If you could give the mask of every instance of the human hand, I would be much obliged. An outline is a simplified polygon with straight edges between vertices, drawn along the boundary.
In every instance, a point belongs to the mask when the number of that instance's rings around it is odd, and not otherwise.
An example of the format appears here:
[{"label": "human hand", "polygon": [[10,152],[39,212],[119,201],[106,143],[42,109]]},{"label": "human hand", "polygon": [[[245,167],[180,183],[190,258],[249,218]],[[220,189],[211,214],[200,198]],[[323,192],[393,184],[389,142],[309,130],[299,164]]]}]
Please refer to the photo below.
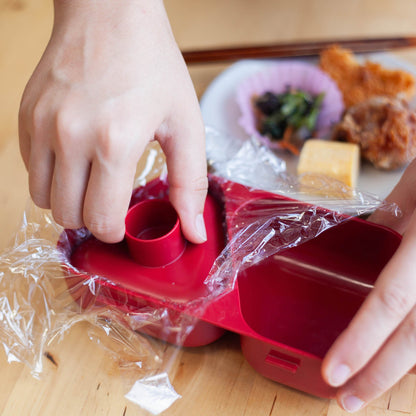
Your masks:
[{"label": "human hand", "polygon": [[416,185],[416,160],[414,160],[405,171],[400,181],[388,197],[387,201],[397,203],[403,214],[398,218],[383,210],[376,211],[368,220],[388,226],[404,234],[401,244],[378,278],[374,288],[348,327],[338,338],[325,357],[322,368],[323,377],[328,383],[336,387],[340,386],[337,395],[338,402],[346,410],[353,412],[358,410],[389,389],[416,365]]},{"label": "human hand", "polygon": [[194,89],[184,62],[171,32],[168,20],[161,0],[136,0],[120,3],[114,0],[102,0],[95,2],[80,0],[55,0],[55,21],[50,41],[23,94],[19,116],[19,130],[21,154],[29,174],[29,188],[33,201],[42,208],[51,208],[54,220],[66,228],[87,227],[97,238],[110,243],[120,241],[124,235],[124,220],[131,194],[137,163],[148,142],[154,138],[158,140],[166,156],[171,201],[179,216],[185,237],[192,242],[201,244],[206,238],[202,214],[207,188],[207,181],[203,123]]}]

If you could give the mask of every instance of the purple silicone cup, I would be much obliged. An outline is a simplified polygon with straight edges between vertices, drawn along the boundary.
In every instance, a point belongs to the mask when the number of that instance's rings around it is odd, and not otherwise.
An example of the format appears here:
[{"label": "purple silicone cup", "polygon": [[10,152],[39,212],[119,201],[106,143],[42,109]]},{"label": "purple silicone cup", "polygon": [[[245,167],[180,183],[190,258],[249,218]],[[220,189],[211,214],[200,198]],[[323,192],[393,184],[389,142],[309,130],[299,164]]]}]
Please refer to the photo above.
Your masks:
[{"label": "purple silicone cup", "polygon": [[252,102],[253,96],[257,96],[269,91],[277,94],[285,92],[288,87],[303,90],[317,96],[320,92],[325,94],[322,104],[322,108],[317,121],[317,133],[319,137],[325,137],[329,132],[331,127],[340,120],[344,110],[344,105],[342,95],[335,82],[325,73],[317,67],[311,64],[295,61],[288,61],[274,64],[264,70],[260,71],[245,79],[238,87],[236,96],[236,100],[241,112],[238,122],[248,135],[257,137],[263,144],[272,149],[276,149],[280,148],[279,142],[270,140],[267,136],[262,136],[258,131],[256,127],[256,120]]}]

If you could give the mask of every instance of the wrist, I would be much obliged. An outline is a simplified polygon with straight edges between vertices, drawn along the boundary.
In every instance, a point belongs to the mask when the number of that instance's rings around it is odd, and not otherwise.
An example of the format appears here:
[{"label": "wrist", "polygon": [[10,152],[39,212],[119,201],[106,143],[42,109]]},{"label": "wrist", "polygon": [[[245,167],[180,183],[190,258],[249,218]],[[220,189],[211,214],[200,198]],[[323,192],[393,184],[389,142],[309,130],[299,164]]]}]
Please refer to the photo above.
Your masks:
[{"label": "wrist", "polygon": [[138,19],[144,18],[148,19],[161,18],[166,18],[166,12],[164,7],[163,0],[125,0],[121,4],[119,0],[101,0],[97,1],[91,0],[54,0],[54,18],[55,24],[60,24],[66,21],[73,21],[73,19],[85,19],[85,23],[93,18],[103,20],[109,23],[119,16],[128,15],[133,16]]}]

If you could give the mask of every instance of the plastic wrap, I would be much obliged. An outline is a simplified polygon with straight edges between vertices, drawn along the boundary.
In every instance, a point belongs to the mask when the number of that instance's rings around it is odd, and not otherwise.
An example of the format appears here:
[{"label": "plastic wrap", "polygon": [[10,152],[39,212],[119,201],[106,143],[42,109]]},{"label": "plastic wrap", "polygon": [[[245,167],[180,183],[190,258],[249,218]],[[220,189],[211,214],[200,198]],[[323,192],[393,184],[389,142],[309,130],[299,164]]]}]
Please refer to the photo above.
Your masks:
[{"label": "plastic wrap", "polygon": [[[165,343],[180,345],[203,345],[219,337],[224,329],[239,331],[239,324],[223,323],[224,307],[221,301],[234,291],[237,278],[243,271],[287,249],[298,246],[315,238],[325,231],[348,220],[349,214],[358,215],[370,213],[376,208],[391,210],[392,215],[398,215],[397,207],[385,204],[375,196],[355,192],[353,197],[334,199],[312,197],[299,190],[297,178],[287,174],[284,162],[254,140],[241,145],[208,127],[207,132],[207,153],[211,172],[210,183],[210,196],[214,205],[220,207],[221,219],[217,228],[214,223],[216,241],[224,243],[213,248],[219,252],[208,269],[198,275],[198,269],[182,279],[172,291],[163,292],[163,281],[143,287],[128,288],[106,276],[79,269],[74,264],[74,252],[90,240],[101,250],[114,250],[94,240],[86,229],[64,230],[54,222],[49,211],[42,210],[29,203],[13,244],[0,255],[0,339],[9,361],[20,361],[29,366],[34,376],[41,376],[45,350],[49,344],[62,338],[70,327],[79,322],[89,322],[89,337],[113,355],[123,368],[134,374],[134,381],[126,397],[153,414],[159,414],[179,397],[169,382],[169,372],[178,350],[174,348],[166,349]],[[136,181],[137,187],[132,196],[132,205],[143,200],[168,198],[166,171],[159,151],[152,147],[145,158],[145,164]],[[229,314],[233,316],[233,304],[228,302]],[[161,265],[159,275],[163,276],[165,268]],[[325,278],[330,282],[335,279],[329,274]],[[124,242],[118,247],[125,251]]]}]

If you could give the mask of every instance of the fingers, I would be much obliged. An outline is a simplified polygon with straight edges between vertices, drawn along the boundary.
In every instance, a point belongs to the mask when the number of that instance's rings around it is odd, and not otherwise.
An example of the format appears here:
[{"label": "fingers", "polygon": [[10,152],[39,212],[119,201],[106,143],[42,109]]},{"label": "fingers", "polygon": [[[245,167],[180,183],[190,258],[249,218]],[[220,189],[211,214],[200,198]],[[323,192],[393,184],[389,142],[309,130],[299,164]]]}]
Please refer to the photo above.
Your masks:
[{"label": "fingers", "polygon": [[29,168],[29,162],[31,146],[31,140],[30,135],[26,128],[26,124],[24,120],[24,116],[20,110],[19,113],[19,125],[18,129],[19,133],[19,146],[21,155],[27,171]]},{"label": "fingers", "polygon": [[92,120],[76,123],[77,117],[65,117],[61,115],[58,128],[59,134],[59,139],[55,140],[56,161],[52,189],[52,210],[55,220],[62,225],[69,228],[76,228],[85,225],[94,236],[104,242],[115,243],[123,240],[125,229],[124,222],[130,200],[137,161],[143,151],[148,140],[141,139],[150,135],[141,133],[124,123],[120,123],[116,117],[116,122],[109,117],[105,120]]},{"label": "fingers", "polygon": [[30,155],[29,162],[29,167],[28,171],[29,175],[29,189],[31,197],[34,203],[41,208],[47,209],[51,208],[51,187],[54,168],[54,153],[47,147],[43,149],[36,145],[33,145]]},{"label": "fingers", "polygon": [[[405,353],[403,349],[409,348],[414,352],[416,334],[415,315],[412,311],[416,302],[416,281],[414,274],[414,248],[416,244],[416,213],[411,218],[409,226],[398,250],[379,276],[374,289],[364,303],[346,330],[341,334],[325,357],[322,368],[323,376],[329,384],[338,387],[350,380],[339,392],[339,397],[342,405],[350,410],[367,402],[383,392],[390,387],[415,364],[414,353],[412,359]],[[393,358],[394,349],[403,350],[403,356],[396,353]],[[398,345],[401,340],[405,343],[399,347]]]},{"label": "fingers", "polygon": [[96,158],[93,162],[84,204],[84,222],[88,229],[99,239],[108,243],[115,243],[120,241],[124,238],[125,228],[124,220],[128,209],[134,178],[136,165],[126,160],[123,166],[119,164],[106,163]]},{"label": "fingers", "polygon": [[[208,186],[205,150],[205,137],[204,128],[199,111],[195,111],[195,114],[187,117],[188,123],[183,122],[184,117],[177,117],[170,125],[170,134],[159,139],[167,161],[170,200],[178,213],[185,238],[194,243],[203,243],[207,238],[203,215],[205,200]],[[193,107],[199,109],[198,104]]]},{"label": "fingers", "polygon": [[22,157],[29,174],[29,189],[31,197],[35,204],[42,208],[48,209],[51,205],[50,196],[50,192],[54,167],[54,153],[51,147],[49,140],[54,134],[53,120],[47,117],[43,102],[39,101],[32,108],[27,106],[22,106],[19,115],[19,141]]},{"label": "fingers", "polygon": [[76,229],[84,226],[83,213],[84,198],[87,182],[88,184],[90,169],[90,162],[81,155],[74,157],[69,160],[60,154],[57,154],[52,184],[51,185],[51,207],[54,219],[59,224],[68,229]]},{"label": "fingers", "polygon": [[28,166],[30,191],[33,201],[42,208],[51,208],[53,217],[57,223],[65,228],[75,229],[85,225],[97,238],[109,243],[121,241],[124,236],[124,219],[129,204],[137,160],[142,152],[146,141],[132,139],[135,135],[130,130],[127,138],[127,133],[118,127],[109,137],[111,128],[108,123],[96,123],[81,121],[81,115],[73,111],[69,112],[60,111],[45,118],[38,116],[36,123],[32,123],[31,134],[27,133],[22,122],[21,133],[22,155]]},{"label": "fingers", "polygon": [[83,216],[83,212],[84,198],[87,184],[89,179],[90,163],[90,156],[88,150],[88,138],[90,135],[90,141],[94,139],[92,132],[82,120],[79,114],[73,110],[61,109],[54,118],[55,122],[49,134],[54,134],[53,140],[51,140],[55,156],[55,161],[53,175],[53,179],[51,185],[51,207],[53,216],[56,222],[65,228],[72,229],[80,228],[84,225]]},{"label": "fingers", "polygon": [[343,408],[351,412],[356,411],[389,389],[404,376],[403,375],[410,371],[415,362],[416,338],[416,309],[413,309],[411,313],[407,316],[400,328],[395,332],[386,345],[367,367],[360,372],[358,376],[350,380],[338,393],[337,398]]}]

